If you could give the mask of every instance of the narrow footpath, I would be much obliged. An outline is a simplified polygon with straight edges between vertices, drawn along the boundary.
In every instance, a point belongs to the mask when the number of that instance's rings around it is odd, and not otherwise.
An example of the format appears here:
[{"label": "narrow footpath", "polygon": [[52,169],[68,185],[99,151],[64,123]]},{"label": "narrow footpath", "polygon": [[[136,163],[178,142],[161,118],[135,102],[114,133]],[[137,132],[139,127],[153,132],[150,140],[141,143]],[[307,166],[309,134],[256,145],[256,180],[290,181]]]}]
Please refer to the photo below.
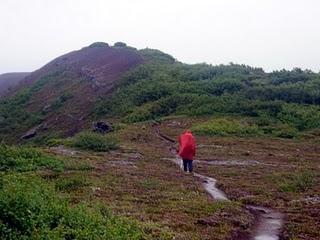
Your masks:
[{"label": "narrow footpath", "polygon": [[[282,214],[271,209],[260,206],[246,205],[244,208],[251,213],[254,217],[254,221],[252,231],[252,235],[249,240],[279,240],[279,236],[283,225],[283,214]],[[213,178],[196,173],[192,174],[201,180],[204,188],[211,197],[216,200],[221,201],[230,201],[224,192],[217,188],[217,180]],[[176,164],[181,168],[181,159],[177,156],[176,151],[174,145],[175,141],[161,133],[157,127],[155,127],[156,134],[165,142],[170,152],[173,156],[173,158],[167,158]]]}]

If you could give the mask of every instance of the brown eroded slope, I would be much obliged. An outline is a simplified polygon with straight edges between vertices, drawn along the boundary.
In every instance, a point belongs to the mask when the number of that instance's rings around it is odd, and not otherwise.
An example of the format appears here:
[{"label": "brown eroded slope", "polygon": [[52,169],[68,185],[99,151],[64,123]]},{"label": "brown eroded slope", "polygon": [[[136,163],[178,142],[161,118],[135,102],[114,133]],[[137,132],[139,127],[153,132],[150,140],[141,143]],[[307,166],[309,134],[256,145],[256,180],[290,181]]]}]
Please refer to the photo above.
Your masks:
[{"label": "brown eroded slope", "polygon": [[116,81],[125,73],[129,70],[144,62],[143,58],[136,49],[124,46],[118,47],[111,47],[104,43],[96,43],[76,51],[71,52],[55,59],[36,71],[32,73],[18,86],[16,90],[26,89],[30,92],[26,107],[29,112],[36,113],[42,113],[46,129],[51,130],[59,131],[66,135],[71,135],[80,129],[86,121],[88,116],[92,109],[95,101],[100,97],[106,97],[112,90]]}]

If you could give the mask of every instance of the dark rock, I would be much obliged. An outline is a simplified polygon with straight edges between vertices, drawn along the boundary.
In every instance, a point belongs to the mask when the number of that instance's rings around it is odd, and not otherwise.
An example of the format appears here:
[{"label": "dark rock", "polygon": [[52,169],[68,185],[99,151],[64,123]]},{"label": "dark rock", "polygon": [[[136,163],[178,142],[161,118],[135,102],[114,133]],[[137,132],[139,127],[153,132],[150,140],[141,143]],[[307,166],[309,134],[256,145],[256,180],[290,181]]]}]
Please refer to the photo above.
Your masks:
[{"label": "dark rock", "polygon": [[20,138],[25,140],[35,137],[37,133],[37,129],[32,129],[30,130],[24,134],[24,135]]},{"label": "dark rock", "polygon": [[100,121],[93,123],[93,130],[96,132],[104,133],[108,133],[112,131],[113,131],[112,125],[109,123],[101,121]]},{"label": "dark rock", "polygon": [[46,112],[45,113],[50,111],[51,107],[51,104],[48,104],[42,108],[42,112]]},{"label": "dark rock", "polygon": [[89,46],[90,48],[99,47],[109,47],[109,44],[104,42],[95,42],[90,45]]},{"label": "dark rock", "polygon": [[49,130],[49,125],[48,127],[47,123],[45,123],[41,125],[41,130],[42,130],[46,131]]},{"label": "dark rock", "polygon": [[196,224],[208,226],[215,226],[219,225],[220,221],[214,218],[208,218],[206,219],[201,219],[197,220]]},{"label": "dark rock", "polygon": [[28,131],[23,135],[22,134],[21,139],[27,140],[28,139],[32,138],[36,136],[38,131],[47,131],[49,129],[49,125],[48,127],[47,123],[43,123],[33,128]]},{"label": "dark rock", "polygon": [[116,42],[114,45],[114,47],[125,47],[128,45],[126,43],[122,42]]}]

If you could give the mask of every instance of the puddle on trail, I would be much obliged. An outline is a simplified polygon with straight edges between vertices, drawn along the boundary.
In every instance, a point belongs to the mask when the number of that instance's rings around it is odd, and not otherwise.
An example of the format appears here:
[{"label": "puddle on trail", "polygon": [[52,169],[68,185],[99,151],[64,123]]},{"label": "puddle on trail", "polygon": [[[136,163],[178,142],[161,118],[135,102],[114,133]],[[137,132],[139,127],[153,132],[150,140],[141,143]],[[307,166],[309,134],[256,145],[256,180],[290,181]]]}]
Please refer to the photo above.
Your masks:
[{"label": "puddle on trail", "polygon": [[194,176],[195,176],[201,179],[204,187],[205,189],[209,194],[211,196],[215,199],[218,200],[222,200],[229,201],[229,200],[226,196],[224,192],[223,192],[219,189],[216,186],[217,180],[213,178],[205,176],[195,173],[194,172]]},{"label": "puddle on trail", "polygon": [[281,229],[283,222],[283,215],[268,208],[261,207],[257,206],[253,206],[247,205],[246,208],[256,216],[256,220],[257,222],[256,226],[254,230],[254,235],[252,239],[257,240],[278,240]]},{"label": "puddle on trail", "polygon": [[[203,164],[221,166],[255,166],[259,165],[268,166],[276,166],[273,164],[268,164],[264,163],[254,160],[246,160],[248,161],[240,160],[212,160],[207,159],[203,160],[194,160],[194,163],[199,164]],[[181,160],[178,158],[162,158],[170,160],[178,165],[181,165]]]},{"label": "puddle on trail", "polygon": [[[194,173],[193,175],[201,179],[202,181],[203,186],[210,196],[217,200],[224,200],[228,201],[229,200],[223,192],[216,187],[217,180],[213,178],[201,175],[197,173]],[[177,165],[182,169],[183,169],[182,160],[178,157],[174,158],[163,158],[171,161]]]},{"label": "puddle on trail", "polygon": [[293,200],[289,203],[296,203],[303,202],[309,204],[315,204],[320,203],[320,196],[308,196],[310,197],[306,197],[301,199],[295,200]]},{"label": "puddle on trail", "polygon": [[137,166],[132,162],[124,160],[117,160],[115,161],[108,161],[108,163],[112,166],[117,166],[115,167],[123,166],[127,166],[135,168],[137,168]]},{"label": "puddle on trail", "polygon": [[[276,212],[271,209],[258,206],[247,205],[245,208],[249,210],[256,218],[254,225],[254,229],[253,236],[249,239],[256,240],[279,240],[279,236],[283,223],[283,214]],[[194,173],[194,176],[200,178],[202,181],[203,186],[210,196],[216,200],[223,201],[229,201],[225,193],[219,189],[216,185],[217,184],[217,180],[213,178],[196,173]],[[163,158],[169,160],[177,165],[182,169],[182,160],[177,156],[174,158]]]},{"label": "puddle on trail", "polygon": [[60,145],[56,147],[50,147],[51,150],[56,153],[59,154],[66,156],[74,156],[80,153],[81,152],[71,149],[64,147],[66,146]]},{"label": "puddle on trail", "polygon": [[196,147],[201,148],[222,148],[224,147],[220,145],[210,144],[212,145],[200,144]]},{"label": "puddle on trail", "polygon": [[313,204],[320,203],[320,196],[316,196],[312,197],[307,197],[303,199],[303,201],[309,203]]},{"label": "puddle on trail", "polygon": [[[268,208],[257,206],[246,205],[245,208],[251,212],[255,216],[255,220],[253,228],[253,236],[249,239],[256,240],[279,240],[279,236],[283,223],[283,214],[280,213]],[[205,189],[214,199],[224,201],[229,201],[225,193],[216,187],[217,180],[213,178],[195,173],[194,172],[194,176],[198,177],[203,180],[203,185]],[[181,159],[177,155],[174,148],[170,146],[170,151],[176,158],[163,158],[170,160],[181,168],[182,168],[182,163]],[[221,166],[221,162],[225,164],[232,164],[239,165],[245,161],[238,161],[233,161],[223,160],[225,161],[219,161]],[[173,142],[158,131],[158,135],[164,140],[169,143]],[[259,164],[259,161],[254,161],[250,164]],[[247,166],[249,161],[246,161]],[[209,162],[207,161],[201,161],[204,162]]]},{"label": "puddle on trail", "polygon": [[271,164],[265,164],[258,161],[252,160],[243,161],[239,160],[197,160],[196,162],[210,165],[214,165],[237,166],[248,166],[265,165],[273,165]]}]

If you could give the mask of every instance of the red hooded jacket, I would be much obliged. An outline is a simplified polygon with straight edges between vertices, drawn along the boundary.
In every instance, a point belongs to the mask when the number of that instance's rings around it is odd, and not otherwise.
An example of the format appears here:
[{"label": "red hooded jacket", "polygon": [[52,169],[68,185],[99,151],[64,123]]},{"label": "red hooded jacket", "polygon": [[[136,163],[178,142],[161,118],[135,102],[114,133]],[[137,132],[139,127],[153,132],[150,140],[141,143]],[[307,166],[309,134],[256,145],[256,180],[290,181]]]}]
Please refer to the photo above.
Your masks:
[{"label": "red hooded jacket", "polygon": [[183,159],[193,160],[194,157],[196,152],[196,147],[195,140],[191,132],[192,131],[187,131],[179,136],[179,156]]}]

